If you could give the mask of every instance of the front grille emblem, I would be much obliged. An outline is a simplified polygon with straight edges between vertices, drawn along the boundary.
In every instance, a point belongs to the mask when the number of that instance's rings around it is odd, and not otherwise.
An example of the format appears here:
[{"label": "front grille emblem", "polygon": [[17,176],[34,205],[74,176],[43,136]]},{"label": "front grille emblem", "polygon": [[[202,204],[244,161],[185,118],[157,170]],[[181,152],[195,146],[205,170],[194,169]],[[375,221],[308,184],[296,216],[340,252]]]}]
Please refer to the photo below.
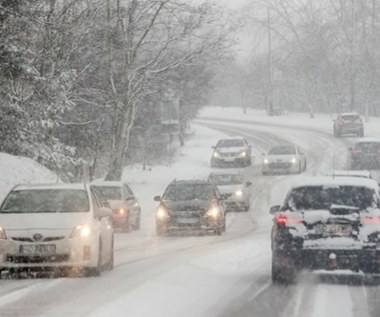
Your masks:
[{"label": "front grille emblem", "polygon": [[42,234],[37,233],[33,235],[33,240],[36,241],[41,241],[43,238]]}]

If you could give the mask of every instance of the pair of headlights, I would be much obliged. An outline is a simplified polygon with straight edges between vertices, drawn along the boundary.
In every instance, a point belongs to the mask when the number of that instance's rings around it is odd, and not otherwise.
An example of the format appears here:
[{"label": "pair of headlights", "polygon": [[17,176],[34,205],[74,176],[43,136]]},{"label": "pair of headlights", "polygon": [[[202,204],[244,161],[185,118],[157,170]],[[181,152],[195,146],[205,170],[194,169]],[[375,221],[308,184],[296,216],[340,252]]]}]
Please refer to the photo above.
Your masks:
[{"label": "pair of headlights", "polygon": [[[296,164],[298,161],[296,157],[292,157],[294,158],[289,159],[289,163]],[[264,164],[268,164],[272,162],[267,158],[266,157],[263,161]]]},{"label": "pair of headlights", "polygon": [[[221,211],[219,207],[217,206],[213,206],[209,208],[206,213],[206,216],[214,218],[218,218],[221,214]],[[161,206],[159,207],[158,208],[156,214],[158,219],[163,220],[170,218],[168,211],[165,207]]]},{"label": "pair of headlights", "polygon": [[[247,152],[245,151],[241,151],[239,154],[240,157],[245,157],[247,156]],[[216,151],[213,153],[214,158],[218,158],[220,157],[220,153]]]}]

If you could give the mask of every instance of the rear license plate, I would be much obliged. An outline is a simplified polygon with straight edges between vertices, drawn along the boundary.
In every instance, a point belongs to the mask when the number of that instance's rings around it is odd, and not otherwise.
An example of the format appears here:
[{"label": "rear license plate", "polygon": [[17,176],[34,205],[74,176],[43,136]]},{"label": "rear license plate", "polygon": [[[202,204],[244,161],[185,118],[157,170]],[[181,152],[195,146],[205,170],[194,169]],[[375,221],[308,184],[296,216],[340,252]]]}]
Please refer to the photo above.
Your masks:
[{"label": "rear license plate", "polygon": [[181,224],[196,224],[200,221],[196,218],[180,218],[176,220],[178,221],[177,222]]},{"label": "rear license plate", "polygon": [[55,254],[56,252],[56,246],[52,244],[46,245],[37,244],[35,245],[20,245],[19,248],[19,252],[20,254],[37,255],[47,255]]},{"label": "rear license plate", "polygon": [[343,236],[350,235],[352,232],[352,227],[351,225],[341,224],[319,224],[316,229],[317,233],[330,235]]}]

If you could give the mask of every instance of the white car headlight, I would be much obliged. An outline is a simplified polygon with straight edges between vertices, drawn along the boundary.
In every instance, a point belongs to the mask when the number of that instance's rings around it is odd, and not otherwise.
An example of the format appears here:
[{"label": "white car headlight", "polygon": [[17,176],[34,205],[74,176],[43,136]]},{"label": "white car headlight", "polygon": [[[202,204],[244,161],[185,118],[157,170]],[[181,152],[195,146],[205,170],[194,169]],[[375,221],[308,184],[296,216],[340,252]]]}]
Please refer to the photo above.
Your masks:
[{"label": "white car headlight", "polygon": [[240,154],[241,157],[246,157],[247,153],[246,151],[241,151]]},{"label": "white car headlight", "polygon": [[169,218],[169,216],[168,212],[166,208],[162,206],[158,207],[156,214],[157,216],[157,218],[162,220],[163,219]]},{"label": "white car headlight", "polygon": [[239,197],[243,196],[244,192],[243,194],[243,190],[237,190],[235,193],[235,195]]},{"label": "white car headlight", "polygon": [[264,164],[269,164],[270,163],[269,159],[265,158],[263,161]]},{"label": "white car headlight", "polygon": [[216,218],[220,216],[220,208],[217,206],[212,206],[212,207],[208,209],[206,215],[209,217]]},{"label": "white car headlight", "polygon": [[75,227],[71,235],[71,238],[86,238],[90,236],[92,234],[93,230],[91,225],[89,224],[82,224]]},{"label": "white car headlight", "polygon": [[297,163],[297,159],[298,158],[294,157],[290,159],[289,162],[294,164]]},{"label": "white car headlight", "polygon": [[5,229],[2,227],[0,227],[0,239],[7,239],[6,232],[5,234]]},{"label": "white car headlight", "polygon": [[216,158],[220,156],[220,154],[219,153],[215,151],[213,154],[214,157]]}]

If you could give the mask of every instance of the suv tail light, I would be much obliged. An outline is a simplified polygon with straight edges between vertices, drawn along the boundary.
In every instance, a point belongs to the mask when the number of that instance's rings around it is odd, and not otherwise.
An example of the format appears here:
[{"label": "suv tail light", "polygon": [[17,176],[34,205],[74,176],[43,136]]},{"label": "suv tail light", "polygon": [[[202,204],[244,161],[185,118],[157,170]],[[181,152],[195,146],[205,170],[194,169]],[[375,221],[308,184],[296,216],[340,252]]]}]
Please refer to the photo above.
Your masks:
[{"label": "suv tail light", "polygon": [[357,148],[353,148],[352,150],[352,154],[355,155],[362,153],[362,151],[361,150]]},{"label": "suv tail light", "polygon": [[380,226],[380,217],[367,217],[363,219],[363,224],[379,224]]},{"label": "suv tail light", "polygon": [[342,119],[340,119],[338,123],[339,126],[343,126],[345,123],[346,122]]},{"label": "suv tail light", "polygon": [[287,224],[304,223],[303,219],[298,218],[294,217],[289,217],[282,215],[281,215],[277,217],[276,220],[277,225],[282,226],[286,226]]}]

